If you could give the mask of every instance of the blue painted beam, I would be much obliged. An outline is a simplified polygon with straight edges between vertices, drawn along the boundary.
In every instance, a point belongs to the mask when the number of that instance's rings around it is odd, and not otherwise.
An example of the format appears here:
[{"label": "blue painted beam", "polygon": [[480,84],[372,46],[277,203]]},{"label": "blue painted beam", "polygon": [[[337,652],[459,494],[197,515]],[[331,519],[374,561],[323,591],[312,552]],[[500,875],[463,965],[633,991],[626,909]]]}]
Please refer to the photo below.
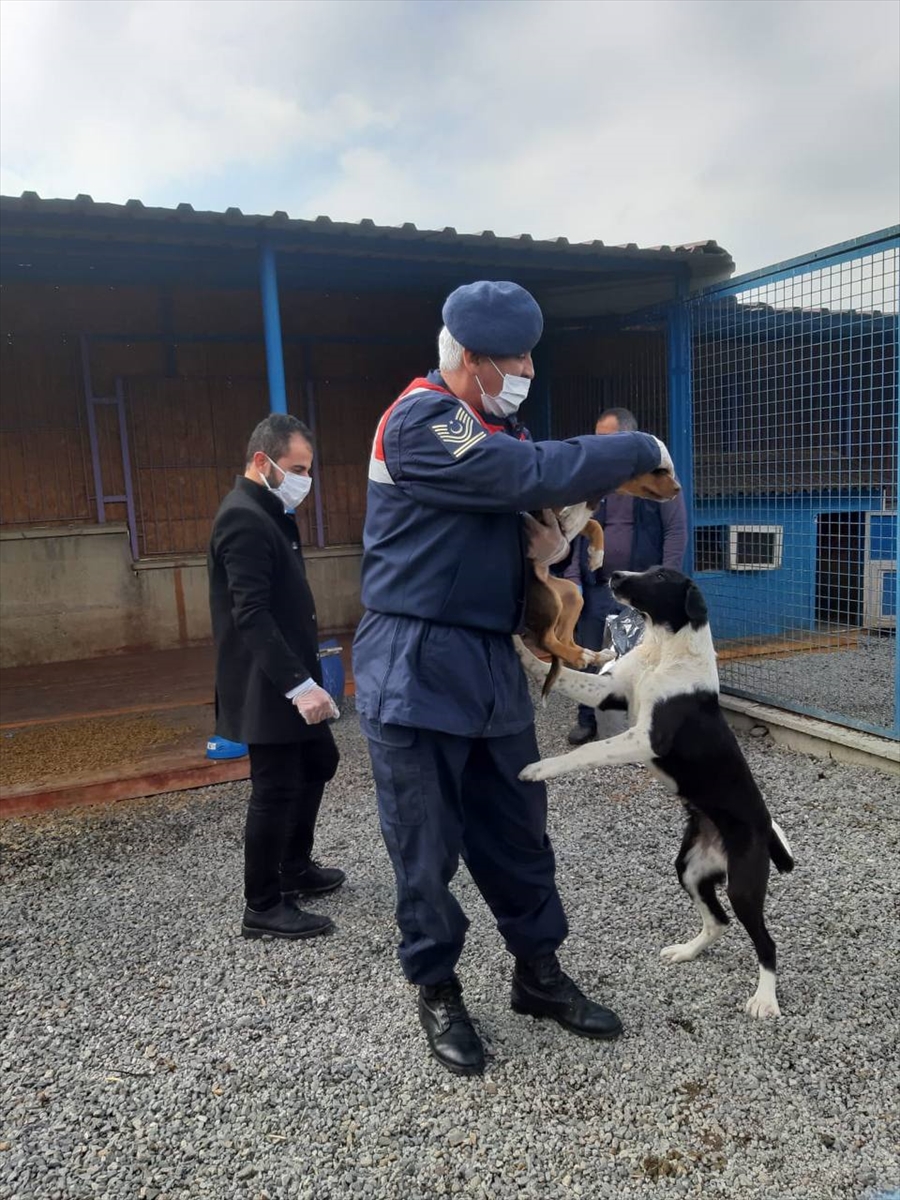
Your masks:
[{"label": "blue painted beam", "polygon": [[687,515],[688,537],[684,560],[686,574],[693,574],[693,501],[694,497],[693,476],[693,421],[691,359],[691,315],[688,303],[690,277],[685,273],[678,282],[676,300],[666,312],[669,435],[667,442],[683,492]]},{"label": "blue painted beam", "polygon": [[[900,739],[900,421],[898,421],[896,437],[896,472],[897,476],[894,497],[895,518],[898,523],[896,542],[895,602],[894,677],[894,712],[893,731],[896,738]],[[896,406],[900,410],[900,374],[897,369],[895,356]]]},{"label": "blue painted beam", "polygon": [[260,282],[269,389],[270,411],[274,413],[287,413],[287,402],[276,263],[274,251],[270,246],[265,245],[260,248]]}]

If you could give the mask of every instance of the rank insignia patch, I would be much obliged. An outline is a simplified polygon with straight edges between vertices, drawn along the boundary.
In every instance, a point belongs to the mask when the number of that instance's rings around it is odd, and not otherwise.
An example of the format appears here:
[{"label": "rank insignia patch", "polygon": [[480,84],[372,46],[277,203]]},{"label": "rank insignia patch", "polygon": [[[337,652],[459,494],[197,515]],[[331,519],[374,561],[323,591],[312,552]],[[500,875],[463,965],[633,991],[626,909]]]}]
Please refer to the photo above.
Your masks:
[{"label": "rank insignia patch", "polygon": [[450,421],[431,424],[431,429],[454,457],[458,458],[487,436],[486,431],[478,426],[470,413],[460,407]]}]

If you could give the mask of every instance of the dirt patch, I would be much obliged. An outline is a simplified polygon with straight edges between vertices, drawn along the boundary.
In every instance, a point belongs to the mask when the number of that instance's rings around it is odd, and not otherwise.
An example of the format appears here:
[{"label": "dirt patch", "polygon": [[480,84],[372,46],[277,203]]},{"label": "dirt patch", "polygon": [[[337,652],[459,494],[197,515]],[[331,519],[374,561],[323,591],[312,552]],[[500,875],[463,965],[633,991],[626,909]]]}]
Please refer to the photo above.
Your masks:
[{"label": "dirt patch", "polygon": [[[7,789],[29,784],[39,784],[85,775],[140,761],[156,752],[182,745],[201,736],[193,723],[182,719],[168,719],[146,715],[96,718],[3,731],[0,737],[0,788]],[[198,757],[203,752],[201,742],[198,746]]]}]

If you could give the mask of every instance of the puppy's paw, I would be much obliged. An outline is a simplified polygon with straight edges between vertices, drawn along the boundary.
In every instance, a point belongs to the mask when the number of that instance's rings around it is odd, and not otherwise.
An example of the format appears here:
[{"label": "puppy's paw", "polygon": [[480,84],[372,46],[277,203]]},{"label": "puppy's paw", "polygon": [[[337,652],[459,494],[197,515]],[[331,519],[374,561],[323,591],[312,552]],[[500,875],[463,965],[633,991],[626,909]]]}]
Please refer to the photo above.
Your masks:
[{"label": "puppy's paw", "polygon": [[588,552],[588,563],[590,570],[594,571],[598,570],[602,567],[604,559],[604,549],[597,550],[591,549]]},{"label": "puppy's paw", "polygon": [[674,944],[661,949],[660,956],[663,961],[669,964],[674,964],[693,960],[700,951],[691,943],[686,943],[682,944]]},{"label": "puppy's paw", "polygon": [[550,765],[553,760],[543,760],[527,765],[519,774],[518,778],[522,781],[527,782],[538,782],[551,778],[554,773]]},{"label": "puppy's paw", "polygon": [[616,653],[611,648],[592,652],[592,657],[590,665],[600,667],[616,660]]},{"label": "puppy's paw", "polygon": [[773,996],[761,995],[757,992],[747,1000],[745,1010],[750,1016],[756,1019],[761,1019],[781,1016],[779,1005]]}]

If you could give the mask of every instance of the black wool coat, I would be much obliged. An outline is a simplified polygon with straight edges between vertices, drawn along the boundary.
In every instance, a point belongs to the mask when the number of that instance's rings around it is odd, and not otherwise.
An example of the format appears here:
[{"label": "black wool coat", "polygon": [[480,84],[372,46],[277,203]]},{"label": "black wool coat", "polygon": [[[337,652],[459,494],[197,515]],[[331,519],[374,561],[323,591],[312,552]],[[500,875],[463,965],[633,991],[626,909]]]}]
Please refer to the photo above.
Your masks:
[{"label": "black wool coat", "polygon": [[263,486],[240,476],[218,511],[213,527],[208,558],[210,607],[216,651],[216,732],[227,739],[244,743],[291,743],[322,735],[320,727],[306,725],[285,693],[310,678],[322,684],[314,599],[308,583],[295,519],[285,513],[281,501]]}]

